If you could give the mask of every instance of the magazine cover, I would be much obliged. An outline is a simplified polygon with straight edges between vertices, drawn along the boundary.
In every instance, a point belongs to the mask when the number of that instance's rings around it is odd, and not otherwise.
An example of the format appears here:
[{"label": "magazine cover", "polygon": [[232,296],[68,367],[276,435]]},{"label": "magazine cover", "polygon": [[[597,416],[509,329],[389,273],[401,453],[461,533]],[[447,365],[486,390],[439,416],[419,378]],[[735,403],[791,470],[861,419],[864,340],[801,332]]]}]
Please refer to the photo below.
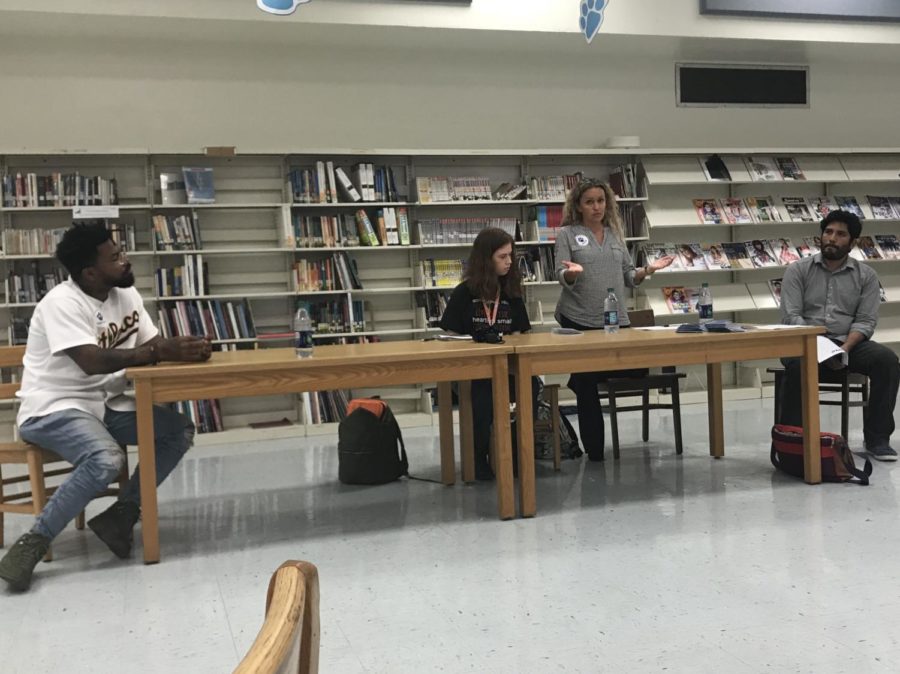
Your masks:
[{"label": "magazine cover", "polygon": [[746,248],[745,244],[738,242],[737,243],[723,242],[721,245],[723,250],[731,264],[731,268],[737,268],[750,269],[754,267]]},{"label": "magazine cover", "polygon": [[767,241],[773,251],[778,264],[786,266],[800,259],[800,255],[790,239],[788,238],[780,238]]},{"label": "magazine cover", "polygon": [[706,270],[707,266],[703,252],[698,243],[683,243],[677,245],[677,254],[683,268],[689,271]]},{"label": "magazine cover", "polygon": [[885,291],[880,281],[879,282],[879,290],[880,300],[882,303],[887,302],[887,296]]},{"label": "magazine cover", "polygon": [[896,217],[890,201],[888,197],[880,196],[871,196],[867,195],[867,200],[868,200],[873,213],[873,218],[878,219],[893,219]]},{"label": "magazine cover", "polygon": [[730,182],[732,178],[724,162],[719,155],[714,154],[707,158],[698,158],[702,169],[705,176],[708,181],[714,181],[721,182],[723,181]]},{"label": "magazine cover", "polygon": [[883,235],[875,235],[875,240],[879,247],[883,255],[887,259],[900,259],[900,240],[896,235],[890,234]]},{"label": "magazine cover", "polygon": [[777,266],[778,262],[776,260],[775,255],[767,241],[763,240],[753,240],[744,243],[745,247],[750,259],[753,268],[760,268]]},{"label": "magazine cover", "polygon": [[895,219],[900,219],[900,197],[890,196],[888,199],[891,205],[894,216]]},{"label": "magazine cover", "polygon": [[182,169],[187,198],[189,204],[210,204],[215,203],[215,191],[213,179],[213,168],[190,168],[186,167]]},{"label": "magazine cover", "polygon": [[645,264],[649,264],[669,255],[674,257],[673,261],[669,266],[659,270],[655,273],[662,273],[676,271],[683,271],[682,264],[675,247],[673,243],[664,243],[660,244],[654,243],[644,245]]},{"label": "magazine cover", "polygon": [[859,237],[857,241],[857,247],[863,254],[865,259],[874,260],[884,260],[886,257],[876,241],[870,236],[864,236]]},{"label": "magazine cover", "polygon": [[768,285],[774,299],[776,303],[780,308],[781,302],[782,278],[768,280]]},{"label": "magazine cover", "polygon": [[706,224],[723,224],[723,217],[718,207],[715,199],[694,199],[693,204],[701,223]]},{"label": "magazine cover", "polygon": [[816,219],[810,210],[805,198],[801,197],[783,197],[782,199],[786,210],[792,222],[814,222]]},{"label": "magazine cover", "polygon": [[839,209],[835,202],[831,197],[811,197],[808,202],[810,207],[813,212],[819,219],[824,219],[831,211]]},{"label": "magazine cover", "polygon": [[775,157],[774,160],[783,179],[788,180],[800,181],[807,180],[796,161],[793,157]]},{"label": "magazine cover", "polygon": [[686,288],[682,287],[662,287],[662,293],[670,312],[674,314],[683,313],[691,313],[690,294]]},{"label": "magazine cover", "polygon": [[849,257],[856,260],[861,261],[865,260],[866,256],[864,252],[858,244],[860,242],[856,241],[853,245],[849,252]]},{"label": "magazine cover", "polygon": [[760,223],[771,222],[778,222],[782,221],[781,215],[775,205],[775,201],[770,197],[746,197],[745,202],[751,215],[755,221]]},{"label": "magazine cover", "polygon": [[[820,252],[821,244],[821,240],[819,236],[812,236],[808,237],[803,237],[803,245],[809,252],[809,256],[817,254]],[[799,253],[799,247],[798,250]]]},{"label": "magazine cover", "polygon": [[732,224],[743,224],[754,223],[751,215],[745,204],[743,199],[739,198],[725,198],[720,201],[721,208],[728,222]]},{"label": "magazine cover", "polygon": [[721,244],[715,243],[701,243],[700,246],[703,253],[706,264],[709,269],[731,269],[731,264],[723,249]]},{"label": "magazine cover", "polygon": [[856,198],[852,196],[847,197],[835,196],[834,199],[839,209],[853,213],[861,220],[865,218],[865,216]]},{"label": "magazine cover", "polygon": [[752,180],[761,182],[768,181],[779,181],[783,179],[777,165],[772,157],[755,156],[745,157],[745,163]]}]

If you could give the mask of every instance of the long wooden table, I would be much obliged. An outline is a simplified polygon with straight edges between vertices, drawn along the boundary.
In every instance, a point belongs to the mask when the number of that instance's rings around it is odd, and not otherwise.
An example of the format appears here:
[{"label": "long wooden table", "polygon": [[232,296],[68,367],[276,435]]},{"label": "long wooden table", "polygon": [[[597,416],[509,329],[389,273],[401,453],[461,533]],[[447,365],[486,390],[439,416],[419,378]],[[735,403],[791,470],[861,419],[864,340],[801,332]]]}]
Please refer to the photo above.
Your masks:
[{"label": "long wooden table", "polygon": [[[166,363],[151,367],[129,368],[125,374],[134,381],[136,395],[144,562],[154,563],[160,560],[154,435],[152,407],[154,403],[213,398],[258,396],[340,389],[438,382],[440,397],[442,480],[451,485],[455,478],[452,424],[449,402],[451,381],[493,378],[493,409],[509,409],[508,359],[514,349],[508,344],[493,345],[464,342],[438,342],[398,341],[372,344],[323,346],[316,347],[313,358],[298,359],[292,349],[268,349],[214,353],[210,361],[203,363]],[[497,414],[494,425],[494,440],[496,444],[498,512],[501,519],[513,518],[515,513],[510,426],[509,415]]]},{"label": "long wooden table", "polygon": [[513,370],[517,378],[516,385],[520,514],[525,517],[535,516],[536,510],[534,450],[530,376],[536,375],[697,364],[707,364],[710,454],[717,458],[724,456],[723,406],[721,371],[721,363],[784,357],[801,356],[802,401],[804,436],[804,466],[806,483],[815,484],[821,482],[818,393],[817,335],[824,334],[824,328],[805,327],[780,330],[756,330],[740,333],[678,333],[667,331],[624,330],[614,335],[607,335],[602,331],[592,331],[579,335],[557,335],[550,333],[515,335],[506,338],[506,343],[515,347]]}]

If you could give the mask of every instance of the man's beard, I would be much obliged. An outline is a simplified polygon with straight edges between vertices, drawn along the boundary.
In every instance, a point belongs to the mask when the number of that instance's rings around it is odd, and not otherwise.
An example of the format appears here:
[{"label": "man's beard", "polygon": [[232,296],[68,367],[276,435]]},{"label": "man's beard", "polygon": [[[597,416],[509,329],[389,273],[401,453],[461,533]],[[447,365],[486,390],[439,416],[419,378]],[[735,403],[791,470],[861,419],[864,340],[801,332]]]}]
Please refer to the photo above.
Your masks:
[{"label": "man's beard", "polygon": [[832,260],[840,260],[847,256],[849,252],[849,247],[844,248],[834,245],[827,245],[822,247],[822,255],[825,259]]},{"label": "man's beard", "polygon": [[120,288],[128,288],[132,287],[135,283],[135,277],[133,271],[128,271],[119,279],[114,283],[114,286]]}]

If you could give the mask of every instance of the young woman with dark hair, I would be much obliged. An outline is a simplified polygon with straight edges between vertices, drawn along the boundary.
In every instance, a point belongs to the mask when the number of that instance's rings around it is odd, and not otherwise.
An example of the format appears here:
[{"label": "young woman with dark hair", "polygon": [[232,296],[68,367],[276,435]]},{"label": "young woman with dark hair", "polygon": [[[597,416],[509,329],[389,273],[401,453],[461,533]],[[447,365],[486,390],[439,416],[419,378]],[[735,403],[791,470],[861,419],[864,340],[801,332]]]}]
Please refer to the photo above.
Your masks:
[{"label": "young woman with dark hair", "polygon": [[[630,323],[625,305],[625,287],[634,287],[657,271],[670,265],[675,256],[666,256],[636,270],[626,242],[614,194],[608,185],[596,179],[584,179],[567,195],[562,226],[556,238],[556,271],[562,290],[554,315],[562,327],[584,330],[603,329],[603,305],[609,287],[613,289],[619,301],[619,326],[627,328]],[[580,435],[589,459],[593,461],[603,461],[605,430],[598,390],[598,382],[615,374],[608,372],[585,372],[571,375],[568,386],[576,395]]]},{"label": "young woman with dark hair", "polygon": [[[440,327],[447,332],[471,335],[475,341],[496,342],[501,340],[503,335],[525,332],[531,328],[523,298],[521,278],[515,260],[513,237],[499,228],[486,228],[479,233],[472,246],[463,281],[454,289],[440,322]],[[493,414],[491,380],[472,381],[473,430],[474,434],[476,478],[480,480],[494,479],[488,455]],[[532,378],[533,410],[537,409],[538,381]],[[515,389],[511,382],[510,390],[513,395]]]}]

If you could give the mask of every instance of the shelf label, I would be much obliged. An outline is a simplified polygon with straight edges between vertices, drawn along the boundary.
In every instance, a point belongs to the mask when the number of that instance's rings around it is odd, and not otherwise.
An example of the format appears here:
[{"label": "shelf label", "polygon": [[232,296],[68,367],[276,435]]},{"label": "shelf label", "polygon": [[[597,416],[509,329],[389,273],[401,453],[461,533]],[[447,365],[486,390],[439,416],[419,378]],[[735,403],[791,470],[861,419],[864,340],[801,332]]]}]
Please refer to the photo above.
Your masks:
[{"label": "shelf label", "polygon": [[119,206],[77,206],[72,208],[72,215],[73,219],[114,219],[119,217]]}]

